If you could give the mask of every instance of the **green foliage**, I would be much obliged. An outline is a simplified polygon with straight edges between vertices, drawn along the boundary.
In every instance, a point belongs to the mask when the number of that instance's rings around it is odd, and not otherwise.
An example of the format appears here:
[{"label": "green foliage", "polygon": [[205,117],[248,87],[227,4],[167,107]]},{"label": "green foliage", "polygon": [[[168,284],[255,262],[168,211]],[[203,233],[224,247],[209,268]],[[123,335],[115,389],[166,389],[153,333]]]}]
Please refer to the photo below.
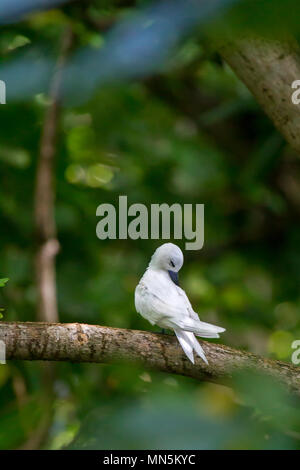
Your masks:
[{"label": "green foliage", "polygon": [[[226,330],[221,342],[275,359],[290,361],[292,340],[300,338],[300,230],[299,226],[300,160],[286,145],[245,87],[212,49],[210,40],[200,44],[202,29],[182,38],[172,57],[167,58],[157,75],[132,81],[108,80],[105,86],[94,86],[94,74],[100,62],[92,60],[92,68],[79,67],[85,79],[76,89],[79,100],[63,107],[58,124],[55,177],[56,199],[55,215],[61,249],[57,259],[57,285],[60,322],[86,322],[117,327],[156,330],[135,313],[133,297],[135,287],[160,240],[98,240],[95,235],[97,206],[105,202],[117,204],[119,195],[128,194],[128,203],[205,203],[205,246],[200,252],[185,252],[185,263],[180,275],[181,281],[201,319],[224,326]],[[184,378],[153,373],[124,364],[120,366],[61,363],[53,367],[53,394],[49,393],[46,364],[11,362],[0,366],[0,449],[19,448],[34,440],[42,448],[149,448],[300,449],[300,427],[299,406],[279,388],[265,379],[243,376],[234,378],[233,390]],[[33,267],[36,244],[33,225],[35,175],[43,122],[50,103],[42,78],[42,70],[25,62],[33,53],[31,46],[47,45],[45,54],[39,53],[33,64],[40,66],[47,51],[57,57],[62,31],[71,24],[76,34],[74,53],[84,50],[97,55],[108,41],[105,35],[95,31],[78,10],[71,6],[30,15],[21,23],[3,26],[0,41],[0,52],[5,64],[22,59],[7,88],[23,87],[27,77],[38,86],[31,94],[12,100],[0,108],[0,171],[2,175],[0,201],[0,252],[1,268],[11,281],[6,289],[0,290],[0,303],[6,307],[6,321],[36,321],[37,297]],[[261,19],[271,3],[281,24],[287,21],[284,11],[294,11],[283,2],[245,2],[233,8],[226,22],[223,15],[205,25],[205,31],[223,33],[226,26],[238,32],[247,25],[262,30]],[[129,17],[135,9],[128,11],[115,3],[98,1],[87,10],[93,20]],[[275,13],[266,19],[266,32],[276,28]],[[130,76],[137,77],[142,69],[130,62]],[[298,28],[298,16],[293,14],[292,29]],[[52,73],[46,67],[47,82]],[[121,70],[126,58],[121,54]]]},{"label": "green foliage", "polygon": [[[138,397],[116,400],[113,406],[98,405],[84,418],[80,430],[67,448],[72,449],[163,449],[265,449],[299,449],[295,429],[298,429],[300,416],[298,406],[279,386],[269,379],[247,373],[234,378],[236,395],[225,387],[208,384],[201,387],[196,384],[178,383],[176,378],[159,384],[159,378],[155,384],[147,382],[145,393]],[[295,431],[295,438],[288,439],[284,431],[288,426],[291,436]],[[238,395],[244,402],[244,407],[239,407],[237,403]]]},{"label": "green foliage", "polygon": [[[7,278],[4,278],[0,279],[0,287],[4,287],[6,283],[7,283],[9,279]],[[3,318],[3,314],[4,308],[0,308],[0,319]]]},{"label": "green foliage", "polygon": [[0,287],[4,287],[6,283],[7,283],[9,279],[7,278],[4,278],[0,279]]}]

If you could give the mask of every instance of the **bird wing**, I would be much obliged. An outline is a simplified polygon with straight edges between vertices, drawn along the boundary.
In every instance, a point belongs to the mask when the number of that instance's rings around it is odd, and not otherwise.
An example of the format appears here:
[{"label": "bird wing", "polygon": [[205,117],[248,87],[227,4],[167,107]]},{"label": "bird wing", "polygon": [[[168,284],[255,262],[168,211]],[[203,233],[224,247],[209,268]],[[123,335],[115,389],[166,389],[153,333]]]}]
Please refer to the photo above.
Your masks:
[{"label": "bird wing", "polygon": [[195,334],[202,337],[213,338],[219,337],[219,333],[225,331],[224,329],[204,322],[201,322],[196,312],[194,312],[186,293],[179,287],[169,280],[167,282],[168,277],[159,277],[157,273],[152,274],[149,269],[137,287],[135,303],[137,311],[145,318],[153,324],[172,329],[179,328]]},{"label": "bird wing", "polygon": [[135,302],[136,309],[141,315],[149,320],[152,324],[157,323],[166,322],[166,327],[175,328],[177,325],[177,319],[187,316],[186,307],[185,303],[177,294],[174,302],[173,295],[165,290],[155,290],[141,281],[136,289]]},{"label": "bird wing", "polygon": [[185,303],[186,307],[189,317],[195,320],[195,321],[199,321],[199,317],[197,313],[195,312],[194,311],[188,297],[185,292],[182,288],[178,286],[177,289],[179,295]]}]

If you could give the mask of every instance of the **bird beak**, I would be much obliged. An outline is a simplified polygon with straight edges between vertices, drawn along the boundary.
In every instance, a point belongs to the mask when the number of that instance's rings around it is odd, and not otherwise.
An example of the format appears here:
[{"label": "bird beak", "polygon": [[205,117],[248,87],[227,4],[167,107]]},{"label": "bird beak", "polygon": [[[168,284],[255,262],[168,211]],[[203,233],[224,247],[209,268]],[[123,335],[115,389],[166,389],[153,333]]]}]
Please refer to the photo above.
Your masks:
[{"label": "bird beak", "polygon": [[170,277],[173,282],[178,286],[179,286],[179,280],[178,273],[173,271],[168,271]]}]

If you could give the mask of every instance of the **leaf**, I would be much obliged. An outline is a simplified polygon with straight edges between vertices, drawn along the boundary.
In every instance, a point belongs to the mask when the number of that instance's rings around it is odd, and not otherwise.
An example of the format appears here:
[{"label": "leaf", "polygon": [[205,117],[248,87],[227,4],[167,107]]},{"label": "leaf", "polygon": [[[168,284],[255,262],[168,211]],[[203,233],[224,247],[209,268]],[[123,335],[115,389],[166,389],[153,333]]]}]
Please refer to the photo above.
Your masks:
[{"label": "leaf", "polygon": [[5,285],[9,280],[9,278],[3,278],[1,279],[0,280],[0,287],[4,287]]}]

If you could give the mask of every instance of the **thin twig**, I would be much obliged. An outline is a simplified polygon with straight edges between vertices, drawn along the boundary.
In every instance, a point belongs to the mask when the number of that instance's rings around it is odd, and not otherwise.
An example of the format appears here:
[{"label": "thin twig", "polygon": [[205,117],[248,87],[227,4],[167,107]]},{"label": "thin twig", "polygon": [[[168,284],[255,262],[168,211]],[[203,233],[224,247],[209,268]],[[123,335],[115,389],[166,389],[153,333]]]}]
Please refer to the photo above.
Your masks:
[{"label": "thin twig", "polygon": [[58,125],[60,110],[60,93],[63,69],[73,42],[73,32],[68,28],[63,37],[61,51],[56,67],[51,87],[50,94],[51,103],[46,113],[43,129],[37,167],[35,195],[35,226],[38,245],[37,247],[35,267],[38,296],[38,317],[40,320],[52,322],[58,321],[58,315],[56,295],[55,257],[59,249],[59,244],[56,234],[56,226],[54,214],[55,191],[54,184],[54,163],[56,151],[56,146]]}]

